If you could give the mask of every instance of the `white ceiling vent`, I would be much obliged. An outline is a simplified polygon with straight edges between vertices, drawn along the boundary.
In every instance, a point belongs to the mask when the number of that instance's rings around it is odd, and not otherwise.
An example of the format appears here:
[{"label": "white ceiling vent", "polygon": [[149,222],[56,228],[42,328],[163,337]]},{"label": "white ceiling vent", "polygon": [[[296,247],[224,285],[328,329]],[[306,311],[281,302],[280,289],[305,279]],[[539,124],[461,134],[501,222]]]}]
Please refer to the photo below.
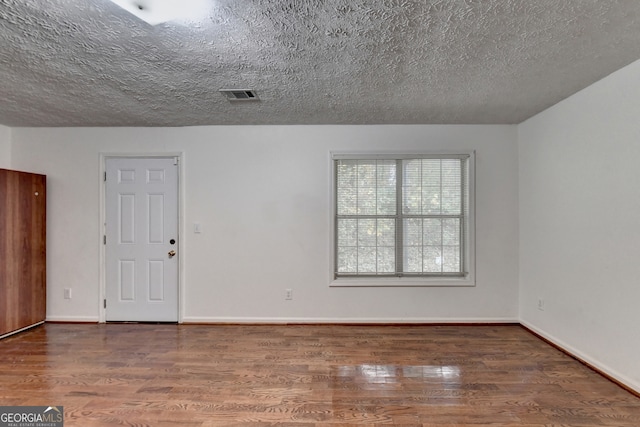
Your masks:
[{"label": "white ceiling vent", "polygon": [[255,90],[247,89],[220,89],[220,93],[224,94],[229,101],[258,101],[260,100]]}]

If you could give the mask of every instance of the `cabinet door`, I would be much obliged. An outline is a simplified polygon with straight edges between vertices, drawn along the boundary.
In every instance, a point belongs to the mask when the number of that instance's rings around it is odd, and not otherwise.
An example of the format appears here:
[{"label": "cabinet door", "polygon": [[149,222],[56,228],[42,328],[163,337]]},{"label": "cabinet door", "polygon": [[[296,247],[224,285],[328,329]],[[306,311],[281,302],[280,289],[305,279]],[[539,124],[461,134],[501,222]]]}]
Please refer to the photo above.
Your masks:
[{"label": "cabinet door", "polygon": [[44,321],[46,314],[46,177],[42,175],[0,169],[0,336],[7,333]]}]

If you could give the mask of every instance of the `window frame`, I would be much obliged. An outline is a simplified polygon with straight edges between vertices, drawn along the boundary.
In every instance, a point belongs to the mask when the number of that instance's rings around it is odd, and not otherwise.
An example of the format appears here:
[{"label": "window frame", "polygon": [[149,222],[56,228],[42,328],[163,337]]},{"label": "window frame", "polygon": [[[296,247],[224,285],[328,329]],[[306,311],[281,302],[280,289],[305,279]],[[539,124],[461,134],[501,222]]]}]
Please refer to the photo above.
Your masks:
[{"label": "window frame", "polygon": [[[331,183],[330,190],[330,286],[335,287],[444,287],[475,286],[475,150],[458,150],[452,151],[444,150],[435,152],[330,152]],[[420,159],[453,159],[467,158],[467,166],[466,188],[468,195],[465,223],[466,228],[465,239],[460,243],[463,247],[464,270],[467,274],[454,276],[440,275],[426,276],[409,274],[401,276],[360,275],[336,277],[337,259],[337,160],[397,160]]]}]

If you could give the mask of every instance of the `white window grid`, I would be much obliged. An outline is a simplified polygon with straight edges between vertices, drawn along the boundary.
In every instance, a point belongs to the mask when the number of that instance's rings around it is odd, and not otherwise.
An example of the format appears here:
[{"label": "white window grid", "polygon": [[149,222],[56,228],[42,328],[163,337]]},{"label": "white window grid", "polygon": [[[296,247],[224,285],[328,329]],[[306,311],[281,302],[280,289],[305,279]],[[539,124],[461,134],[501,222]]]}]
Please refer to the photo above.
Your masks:
[{"label": "white window grid", "polygon": [[[334,185],[333,189],[334,203],[334,279],[349,278],[386,277],[410,277],[467,278],[470,272],[471,260],[470,233],[472,218],[472,180],[470,164],[474,153],[454,154],[408,154],[404,155],[370,154],[334,154]],[[339,192],[339,163],[344,160],[368,162],[374,160],[388,165],[391,160],[395,166],[395,214],[384,214],[340,213]],[[404,204],[406,188],[404,176],[407,160],[423,160],[425,159],[451,160],[460,161],[459,194],[460,208],[458,214],[411,213]],[[394,253],[394,266],[393,271],[376,266],[374,271],[340,271],[339,247],[340,239],[338,234],[339,222],[344,220],[359,221],[392,221],[394,225],[393,249]],[[410,246],[405,238],[405,234],[407,221],[419,222],[430,221],[452,221],[457,224],[458,232],[456,251],[457,265],[454,271],[426,269],[422,265],[419,271],[412,271],[407,266],[405,257],[407,250]],[[443,236],[440,236],[440,253],[443,258],[445,245]],[[438,185],[440,193],[442,193],[442,176]],[[381,248],[377,242],[372,246],[377,250]],[[440,232],[443,233],[444,227],[440,227]]]}]

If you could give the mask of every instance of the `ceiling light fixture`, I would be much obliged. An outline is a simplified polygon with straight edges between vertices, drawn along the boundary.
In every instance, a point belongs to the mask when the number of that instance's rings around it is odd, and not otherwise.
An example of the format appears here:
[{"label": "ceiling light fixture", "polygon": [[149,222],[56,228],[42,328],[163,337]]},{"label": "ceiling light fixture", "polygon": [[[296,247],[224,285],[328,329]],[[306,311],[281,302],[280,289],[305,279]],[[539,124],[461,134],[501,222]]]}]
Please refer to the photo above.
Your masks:
[{"label": "ceiling light fixture", "polygon": [[151,25],[157,25],[164,22],[173,21],[197,21],[207,14],[208,0],[182,0],[178,1],[174,0],[109,0],[125,10]]}]

